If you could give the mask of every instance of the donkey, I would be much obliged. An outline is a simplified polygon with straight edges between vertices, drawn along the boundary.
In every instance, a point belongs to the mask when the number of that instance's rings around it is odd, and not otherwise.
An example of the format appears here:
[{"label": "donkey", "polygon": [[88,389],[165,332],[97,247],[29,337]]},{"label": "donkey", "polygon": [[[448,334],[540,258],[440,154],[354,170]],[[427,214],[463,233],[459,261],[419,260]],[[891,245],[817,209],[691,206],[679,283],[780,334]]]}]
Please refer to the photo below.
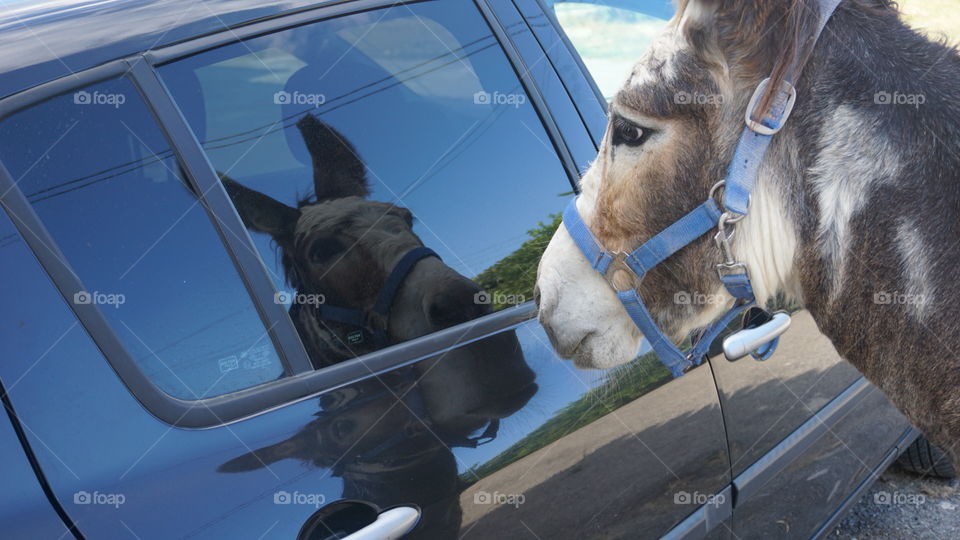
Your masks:
[{"label": "donkey", "polygon": [[[779,292],[805,305],[839,353],[879,387],[920,430],[958,459],[960,440],[960,291],[954,277],[960,249],[960,54],[942,43],[932,42],[906,26],[889,0],[842,0],[815,47],[809,37],[820,16],[817,0],[680,0],[675,18],[633,70],[610,106],[608,131],[595,162],[583,178],[577,209],[600,243],[609,251],[630,251],[702,203],[729,167],[753,90],[772,73],[774,89],[796,58],[809,60],[796,86],[797,102],[790,120],[774,140],[761,166],[748,217],[738,224],[731,251],[748,268],[758,302],[767,301]],[[542,257],[538,274],[539,317],[557,351],[583,368],[606,368],[634,359],[642,337],[608,284],[586,261],[565,227],[559,228]],[[658,325],[675,343],[719,317],[733,302],[714,269],[722,257],[708,234],[672,256],[638,282],[622,270],[612,276],[614,286],[637,290]],[[699,294],[712,301],[702,305],[673,303],[677,291]],[[773,97],[767,92],[758,110],[768,110]]]},{"label": "donkey", "polygon": [[[314,197],[304,199],[294,208],[221,175],[224,184],[248,230],[269,234],[278,246],[287,281],[297,290],[298,297],[312,295],[326,304],[368,315],[364,322],[385,334],[383,342],[352,341],[349,336],[357,330],[354,325],[326,318],[316,305],[292,304],[290,314],[314,366],[319,369],[389,345],[399,343],[489,314],[491,306],[474,301],[480,287],[433,256],[418,260],[402,280],[384,314],[372,310],[394,268],[410,251],[424,246],[412,229],[413,219],[410,210],[387,203],[368,200],[369,190],[364,166],[350,142],[330,126],[308,113],[296,123],[313,162]],[[478,429],[488,417],[484,411],[497,413],[499,402],[517,395],[533,396],[537,388],[533,371],[527,366],[515,334],[511,330],[451,351],[438,360],[418,362],[424,398],[435,420],[451,428]]]}]

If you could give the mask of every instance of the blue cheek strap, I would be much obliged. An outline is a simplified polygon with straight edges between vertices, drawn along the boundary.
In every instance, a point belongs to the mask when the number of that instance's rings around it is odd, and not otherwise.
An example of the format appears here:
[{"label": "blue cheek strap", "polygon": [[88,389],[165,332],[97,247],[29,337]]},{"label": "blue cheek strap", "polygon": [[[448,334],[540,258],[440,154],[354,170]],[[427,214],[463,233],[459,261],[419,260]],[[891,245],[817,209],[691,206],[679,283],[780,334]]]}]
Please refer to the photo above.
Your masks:
[{"label": "blue cheek strap", "polygon": [[[717,227],[722,215],[717,204],[712,198],[689,213],[631,253],[612,253],[604,250],[581,217],[574,198],[564,211],[563,221],[567,231],[593,268],[605,278],[612,287],[613,274],[618,270],[625,270],[634,275],[638,283],[647,272],[674,254]],[[679,377],[692,368],[701,364],[713,341],[742,313],[756,305],[748,275],[735,273],[721,276],[721,280],[737,301],[726,314],[706,329],[686,353],[680,350],[660,329],[635,289],[616,292],[617,297],[634,323],[645,337],[660,360],[670,371],[674,377]],[[772,344],[766,353],[771,354],[776,344]]]}]

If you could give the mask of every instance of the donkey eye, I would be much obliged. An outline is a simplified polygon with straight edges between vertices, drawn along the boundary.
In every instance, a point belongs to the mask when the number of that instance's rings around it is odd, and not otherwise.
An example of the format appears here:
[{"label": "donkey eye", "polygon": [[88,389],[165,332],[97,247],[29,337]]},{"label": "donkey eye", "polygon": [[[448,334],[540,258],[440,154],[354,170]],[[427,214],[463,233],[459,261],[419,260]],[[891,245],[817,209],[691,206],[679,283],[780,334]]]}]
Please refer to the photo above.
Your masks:
[{"label": "donkey eye", "polygon": [[642,139],[644,134],[644,130],[637,126],[628,126],[623,132],[624,139],[628,141],[638,141]]},{"label": "donkey eye", "polygon": [[622,144],[634,147],[642,145],[654,134],[654,130],[632,123],[621,117],[615,117],[614,122],[613,145],[620,145]]},{"label": "donkey eye", "polygon": [[313,263],[319,264],[325,262],[341,252],[343,249],[341,243],[335,239],[331,238],[323,238],[315,240],[311,245],[308,252],[309,260]]}]

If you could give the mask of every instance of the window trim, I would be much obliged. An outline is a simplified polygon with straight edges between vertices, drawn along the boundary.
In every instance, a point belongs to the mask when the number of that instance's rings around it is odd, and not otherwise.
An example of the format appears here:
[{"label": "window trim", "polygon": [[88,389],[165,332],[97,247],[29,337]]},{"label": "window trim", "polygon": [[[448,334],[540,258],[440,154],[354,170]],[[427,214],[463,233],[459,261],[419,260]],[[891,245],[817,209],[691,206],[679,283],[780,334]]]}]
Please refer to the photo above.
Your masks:
[{"label": "window trim", "polygon": [[[598,148],[602,143],[606,125],[608,104],[592,75],[587,68],[579,52],[572,43],[557,19],[555,11],[547,6],[545,0],[533,0],[552,27],[541,32],[534,31],[534,34],[553,62],[556,70],[567,87],[568,80],[574,75],[564,75],[569,72],[559,68],[568,66],[574,67],[576,72],[595,97],[599,108],[599,113],[603,120],[602,124],[593,125],[593,121],[588,116],[591,112],[584,110],[587,104],[580,105],[578,101],[574,99],[574,103],[580,111],[584,121]],[[553,47],[547,47],[542,37],[544,32],[552,31],[564,46],[570,57],[565,59],[560,52],[553,52]],[[558,3],[567,3],[565,0]],[[517,5],[517,0],[513,3]]]},{"label": "window trim", "polygon": [[[579,193],[579,183],[580,175],[572,151],[566,143],[549,104],[541,92],[535,78],[526,64],[521,53],[498,17],[495,10],[487,0],[473,0],[500,44],[502,50],[506,55],[540,119],[563,166],[567,172],[570,183],[574,191]],[[589,137],[589,131],[584,124],[582,127]]]},{"label": "window trim", "polygon": [[[289,376],[223,395],[194,401],[177,398],[165,393],[141,370],[97,306],[72,304],[73,294],[84,289],[80,280],[4,165],[0,162],[0,203],[66,302],[130,393],[155,417],[177,427],[193,429],[216,428],[268,412],[418,362],[517,327],[535,317],[537,309],[532,301],[318,370],[304,370],[303,359],[310,363],[301,340],[285,310],[273,301],[275,287],[240,218],[199,143],[155,68],[160,65],[217,47],[343,15],[429,0],[347,0],[286,14],[113,61],[42,84],[0,100],[0,121],[15,113],[71,91],[114,78],[125,77],[134,84],[187,174],[189,183],[202,194],[200,198],[244,282],[265,324],[278,323],[270,334]],[[534,79],[525,70],[522,60],[486,0],[472,0],[479,13],[487,23],[537,112],[571,184],[575,186],[580,175]],[[213,180],[220,187],[203,194]]]},{"label": "window trim", "polygon": [[269,334],[284,366],[284,375],[290,376],[315,370],[306,351],[297,337],[297,331],[285,307],[272,300],[278,292],[250,236],[213,167],[175,102],[154,69],[138,58],[129,65],[130,77],[141,93],[153,115],[158,126],[166,137],[174,153],[185,170],[188,179],[206,210],[216,231],[234,263]]},{"label": "window trim", "polygon": [[[572,43],[558,19],[554,10],[549,7],[544,0],[535,0],[552,25],[553,29],[570,52],[574,61],[588,85],[593,91],[602,109],[606,113],[608,105],[606,99],[582,58],[581,54]],[[572,3],[576,0],[560,0],[554,3]],[[602,140],[602,134],[597,141],[598,147]]]}]

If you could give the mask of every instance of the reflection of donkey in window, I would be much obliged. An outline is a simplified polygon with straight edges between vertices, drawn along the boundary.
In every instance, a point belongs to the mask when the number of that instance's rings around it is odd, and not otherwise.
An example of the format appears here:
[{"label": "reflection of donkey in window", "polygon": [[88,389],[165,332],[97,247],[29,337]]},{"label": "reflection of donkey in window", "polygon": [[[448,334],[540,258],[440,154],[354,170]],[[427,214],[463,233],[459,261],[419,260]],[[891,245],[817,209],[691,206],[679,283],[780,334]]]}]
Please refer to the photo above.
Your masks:
[{"label": "reflection of donkey in window", "polygon": [[[248,229],[272,235],[280,249],[287,279],[300,295],[324,296],[321,307],[294,303],[290,312],[316,368],[326,366],[389,344],[398,343],[487,314],[491,306],[474,301],[479,287],[432,256],[408,258],[424,245],[412,230],[412,214],[404,208],[365,199],[369,194],[364,167],[351,145],[336,131],[309,114],[297,123],[313,161],[315,200],[301,201],[295,209],[226,178],[222,179]],[[424,511],[416,538],[455,538],[460,524],[459,494],[462,489],[451,447],[475,445],[496,436],[499,420],[519,411],[537,391],[533,371],[527,366],[515,334],[509,330],[393,372],[326,393],[320,398],[321,412],[290,438],[230,460],[218,470],[236,473],[253,470],[288,458],[314,464],[345,480],[342,498],[364,500],[384,507],[414,502]],[[331,305],[363,315],[363,340],[350,339],[358,325],[327,317]],[[409,272],[397,274],[405,259],[411,264]],[[376,307],[388,299],[385,311]],[[380,333],[382,341],[368,339]]]},{"label": "reflection of donkey in window", "polygon": [[489,306],[474,302],[479,286],[450,268],[428,250],[412,230],[413,217],[407,209],[386,203],[364,199],[370,194],[364,167],[352,146],[336,131],[308,113],[297,124],[313,160],[315,199],[301,201],[295,209],[227,178],[222,179],[247,228],[271,235],[279,246],[288,282],[298,291],[298,298],[322,299],[322,303],[294,304],[290,313],[316,367],[323,367],[387,345],[404,341],[473,319],[490,311]]}]

